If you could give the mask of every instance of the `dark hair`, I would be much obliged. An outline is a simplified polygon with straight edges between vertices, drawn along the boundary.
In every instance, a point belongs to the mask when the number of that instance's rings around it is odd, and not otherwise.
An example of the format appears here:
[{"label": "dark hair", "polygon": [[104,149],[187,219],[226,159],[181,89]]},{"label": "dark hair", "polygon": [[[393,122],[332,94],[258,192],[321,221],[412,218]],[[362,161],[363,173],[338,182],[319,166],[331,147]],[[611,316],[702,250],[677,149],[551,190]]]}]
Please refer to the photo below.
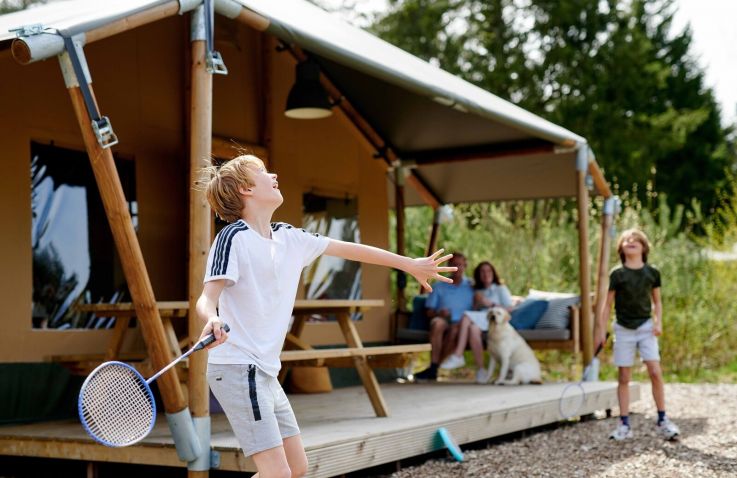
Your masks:
[{"label": "dark hair", "polygon": [[497,272],[495,268],[489,261],[484,261],[479,263],[474,270],[473,277],[474,275],[474,289],[478,290],[485,289],[481,279],[481,268],[486,265],[487,265],[491,268],[493,275],[492,283],[499,285],[503,283]]}]

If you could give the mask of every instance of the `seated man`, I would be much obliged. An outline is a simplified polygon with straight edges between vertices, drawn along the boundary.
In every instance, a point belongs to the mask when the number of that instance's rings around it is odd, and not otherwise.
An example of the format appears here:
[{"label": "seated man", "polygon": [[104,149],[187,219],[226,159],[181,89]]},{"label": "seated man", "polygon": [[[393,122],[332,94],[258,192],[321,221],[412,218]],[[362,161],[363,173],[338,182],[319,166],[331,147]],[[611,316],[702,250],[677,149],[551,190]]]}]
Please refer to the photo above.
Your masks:
[{"label": "seated man", "polygon": [[464,276],[467,263],[464,255],[458,252],[454,252],[452,257],[447,264],[458,268],[450,277],[454,280],[452,284],[439,282],[433,285],[433,292],[429,295],[425,304],[427,317],[431,320],[430,324],[431,364],[429,368],[415,375],[417,380],[435,380],[444,344],[454,344],[458,335],[459,328],[464,312],[473,307],[474,292],[469,279]]}]

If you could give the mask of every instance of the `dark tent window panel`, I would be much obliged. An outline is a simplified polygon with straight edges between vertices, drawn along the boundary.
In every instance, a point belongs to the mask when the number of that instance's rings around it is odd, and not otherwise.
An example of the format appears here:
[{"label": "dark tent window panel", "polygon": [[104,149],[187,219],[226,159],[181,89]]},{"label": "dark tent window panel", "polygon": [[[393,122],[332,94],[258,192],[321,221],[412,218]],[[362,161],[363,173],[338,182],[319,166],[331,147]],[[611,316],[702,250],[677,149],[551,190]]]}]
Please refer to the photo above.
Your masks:
[{"label": "dark tent window panel", "polygon": [[[117,302],[129,299],[126,284],[96,182],[86,153],[32,142],[30,167],[31,181],[33,278],[32,313],[33,328],[50,329],[91,328],[111,328],[115,319],[75,311],[75,305],[84,303]],[[137,229],[138,209],[135,191],[135,170],[133,161],[116,158],[116,165],[134,224]]]},{"label": "dark tent window panel", "polygon": [[[333,198],[309,193],[303,195],[303,226],[305,230],[343,241],[360,243],[360,234],[358,224],[358,210],[356,197]],[[361,286],[361,267],[359,262],[345,260],[338,257],[322,255],[305,269],[303,275],[307,299],[360,299],[362,295]],[[333,318],[315,316],[312,320],[327,320]],[[361,314],[355,314],[353,319],[358,319]]]}]

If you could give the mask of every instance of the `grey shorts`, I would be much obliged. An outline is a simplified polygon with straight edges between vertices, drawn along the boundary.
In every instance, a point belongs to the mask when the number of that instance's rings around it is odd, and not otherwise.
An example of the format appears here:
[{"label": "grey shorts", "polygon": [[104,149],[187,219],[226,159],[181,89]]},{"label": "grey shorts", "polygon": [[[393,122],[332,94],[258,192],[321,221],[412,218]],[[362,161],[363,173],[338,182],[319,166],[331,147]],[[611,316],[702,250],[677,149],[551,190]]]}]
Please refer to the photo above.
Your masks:
[{"label": "grey shorts", "polygon": [[643,361],[660,361],[659,347],[657,337],[653,335],[653,322],[651,318],[636,329],[629,329],[620,325],[615,323],[613,328],[615,333],[614,352],[614,362],[617,367],[629,367],[634,366],[635,354],[638,349],[640,356]]},{"label": "grey shorts", "polygon": [[277,378],[265,374],[254,365],[238,365],[208,364],[207,379],[211,389],[224,411],[246,457],[282,445],[284,439],[300,433],[292,408]]}]

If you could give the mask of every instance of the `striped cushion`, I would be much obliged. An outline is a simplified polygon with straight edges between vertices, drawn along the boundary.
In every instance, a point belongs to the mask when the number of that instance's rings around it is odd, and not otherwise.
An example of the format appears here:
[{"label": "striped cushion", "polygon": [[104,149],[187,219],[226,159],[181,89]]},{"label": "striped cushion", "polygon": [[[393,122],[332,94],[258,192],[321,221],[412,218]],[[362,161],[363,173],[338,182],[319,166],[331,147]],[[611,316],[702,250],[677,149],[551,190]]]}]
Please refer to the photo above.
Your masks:
[{"label": "striped cushion", "polygon": [[548,308],[537,323],[534,329],[565,329],[569,328],[570,316],[569,306],[577,305],[580,301],[579,295],[574,297],[550,299],[548,302]]}]

